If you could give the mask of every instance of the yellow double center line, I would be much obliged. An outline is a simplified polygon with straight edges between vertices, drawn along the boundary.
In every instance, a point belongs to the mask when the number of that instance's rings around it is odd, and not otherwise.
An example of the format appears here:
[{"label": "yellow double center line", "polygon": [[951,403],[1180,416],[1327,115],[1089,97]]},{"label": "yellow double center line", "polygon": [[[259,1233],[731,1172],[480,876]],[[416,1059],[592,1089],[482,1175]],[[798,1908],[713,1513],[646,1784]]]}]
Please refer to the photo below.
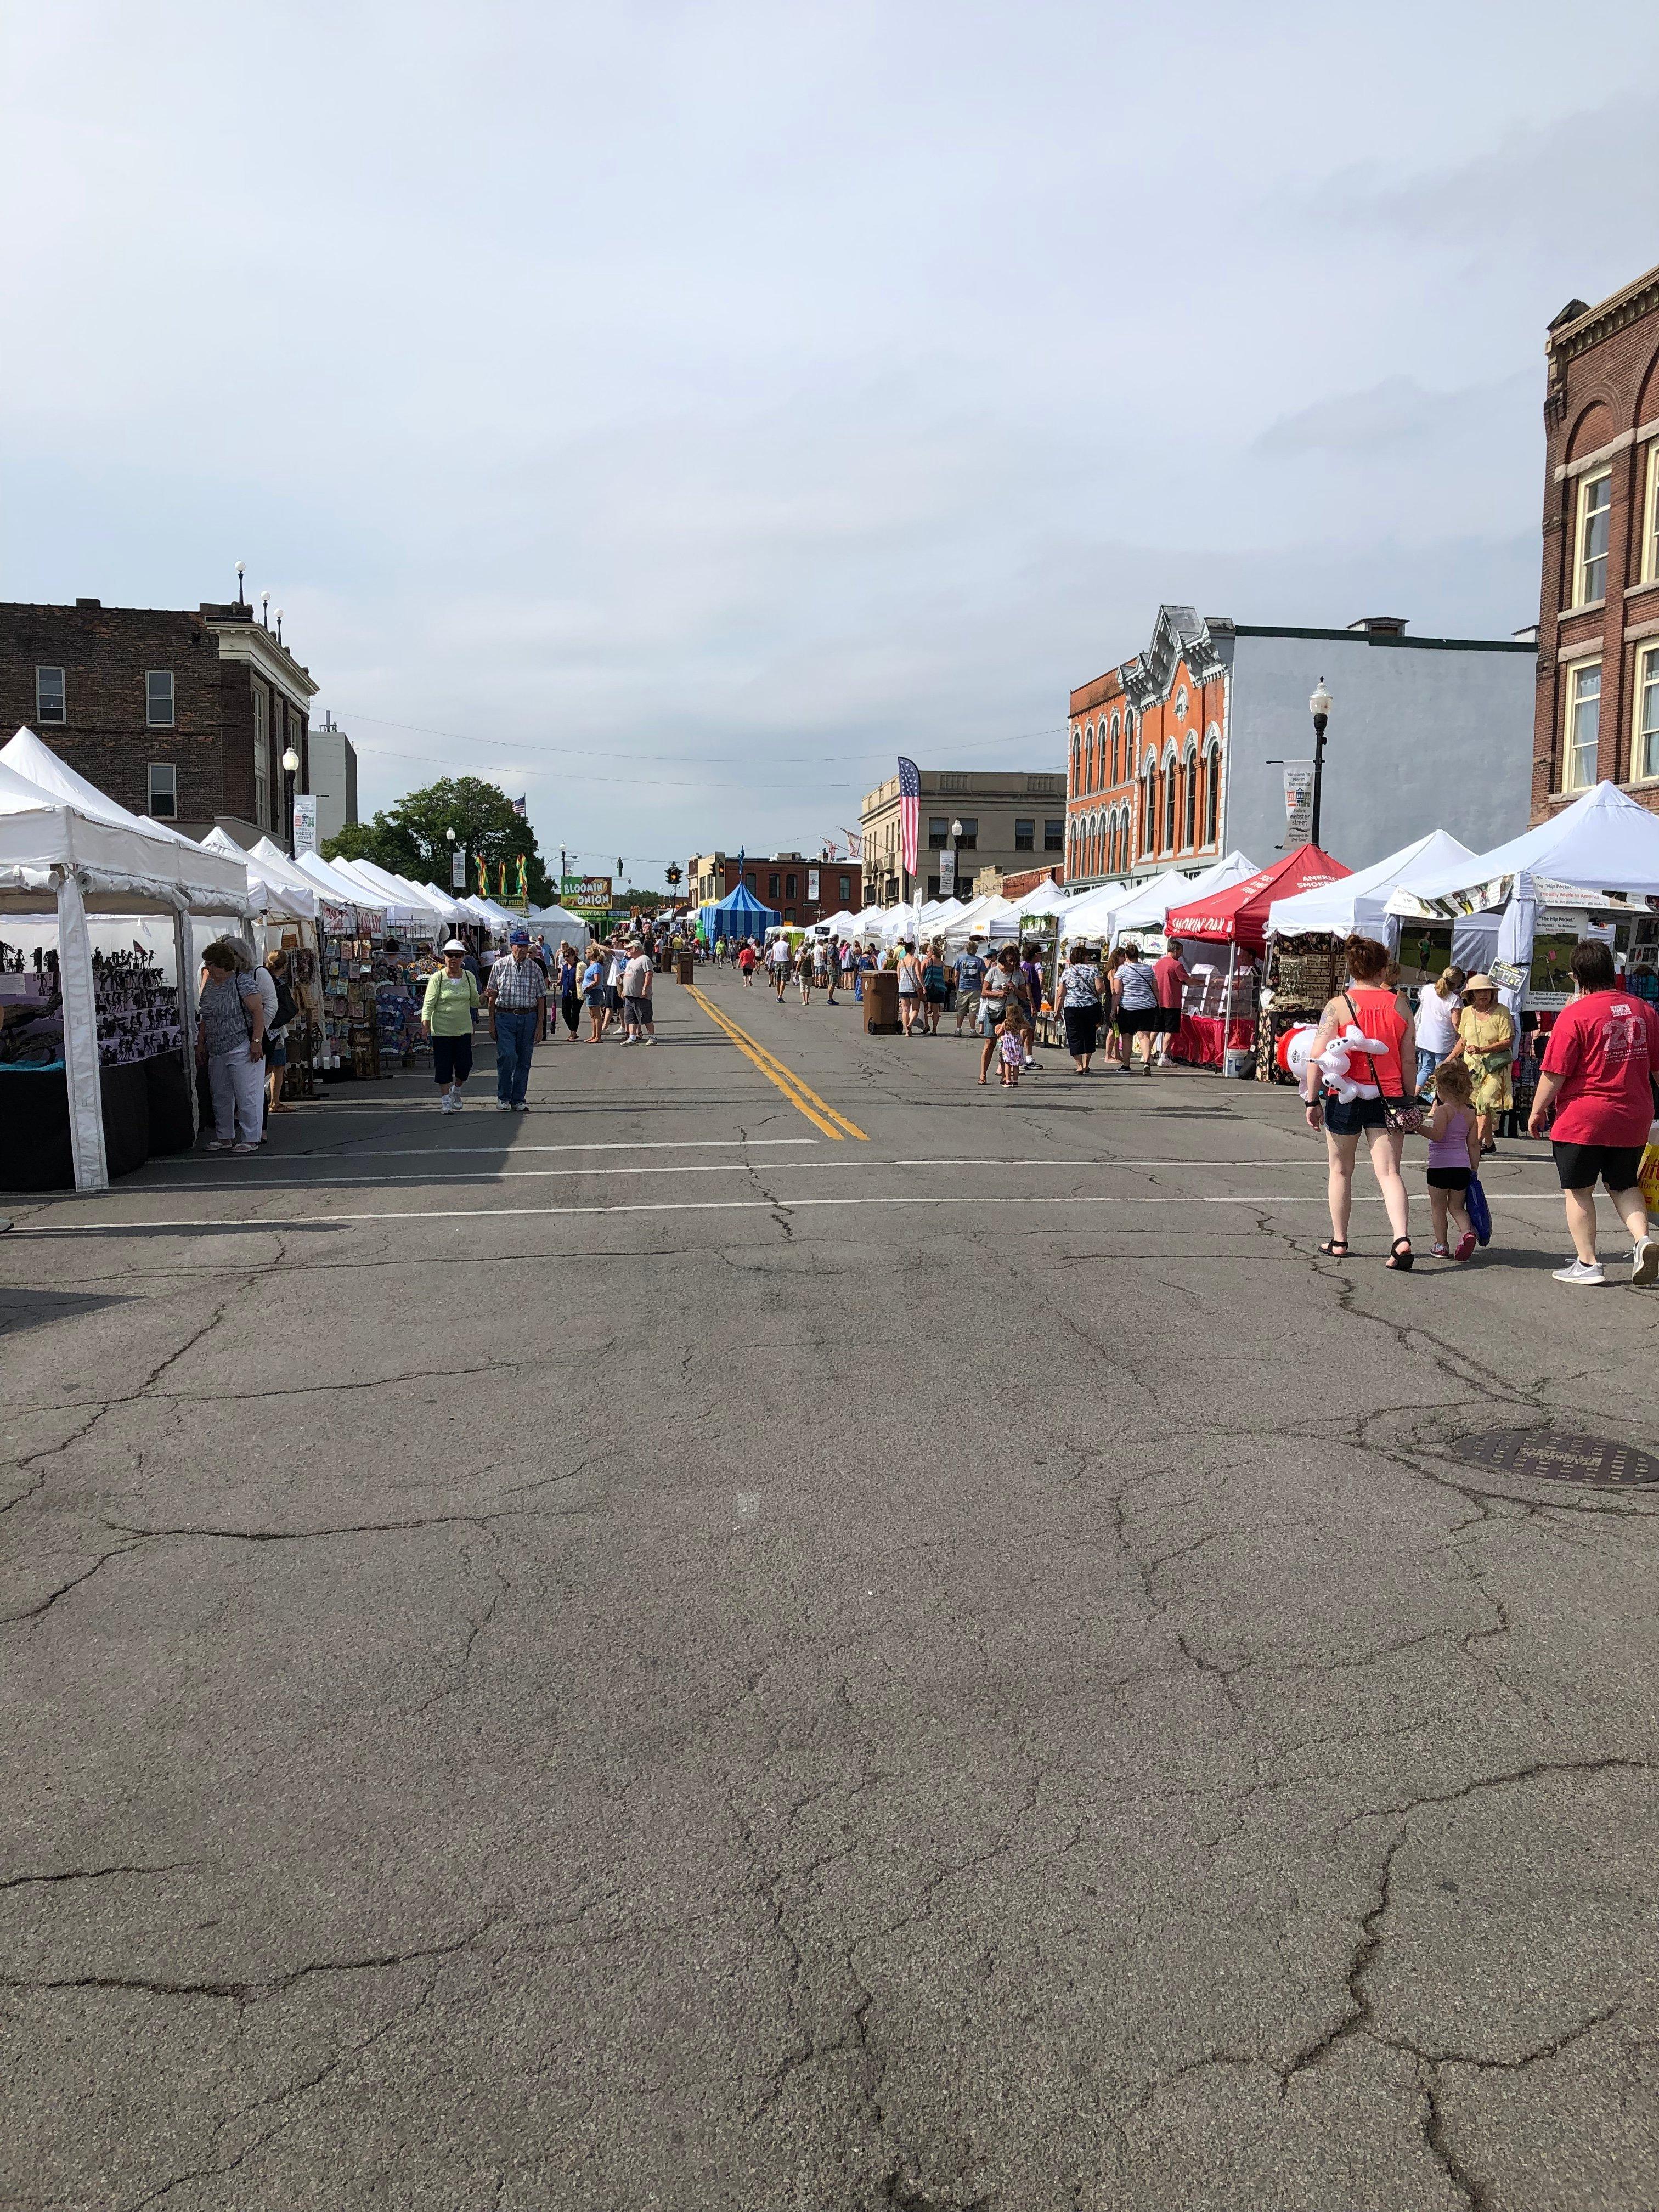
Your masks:
[{"label": "yellow double center line", "polygon": [[870,1141],[866,1133],[827,1103],[796,1074],[769,1052],[713,1003],[698,988],[689,986],[690,995],[716,1025],[814,1126],[836,1142],[850,1137],[860,1141]]}]

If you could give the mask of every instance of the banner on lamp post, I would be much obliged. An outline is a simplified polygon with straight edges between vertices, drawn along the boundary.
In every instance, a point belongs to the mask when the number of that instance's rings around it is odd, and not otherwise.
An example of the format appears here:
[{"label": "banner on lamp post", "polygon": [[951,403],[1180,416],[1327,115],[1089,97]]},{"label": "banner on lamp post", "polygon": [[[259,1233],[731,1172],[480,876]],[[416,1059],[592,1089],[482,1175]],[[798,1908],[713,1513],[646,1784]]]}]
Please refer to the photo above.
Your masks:
[{"label": "banner on lamp post", "polygon": [[452,851],[452,887],[458,891],[465,892],[466,883],[466,873],[467,865],[465,848],[458,845]]},{"label": "banner on lamp post", "polygon": [[294,854],[315,854],[318,847],[317,799],[315,794],[296,793],[293,795],[292,842]]},{"label": "banner on lamp post", "polygon": [[1311,761],[1286,761],[1284,764],[1284,785],[1286,811],[1286,849],[1309,843],[1311,836],[1314,765]]},{"label": "banner on lamp post", "polygon": [[939,895],[941,899],[956,896],[957,855],[954,849],[946,848],[939,854]]}]

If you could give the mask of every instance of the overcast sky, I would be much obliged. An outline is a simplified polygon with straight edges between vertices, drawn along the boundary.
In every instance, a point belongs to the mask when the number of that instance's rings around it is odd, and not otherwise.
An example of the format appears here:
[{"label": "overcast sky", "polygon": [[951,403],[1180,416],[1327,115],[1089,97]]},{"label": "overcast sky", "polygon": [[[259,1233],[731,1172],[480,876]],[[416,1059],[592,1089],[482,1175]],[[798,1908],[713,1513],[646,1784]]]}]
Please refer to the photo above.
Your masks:
[{"label": "overcast sky", "polygon": [[183,606],[232,597],[239,556],[360,749],[365,812],[445,771],[487,773],[528,799],[541,843],[652,883],[691,849],[817,848],[906,750],[927,765],[1060,767],[1067,690],[1140,647],[1164,599],[1245,620],[1336,624],[1386,611],[1430,634],[1504,635],[1537,614],[1543,326],[1571,295],[1595,301],[1659,260],[1653,104],[1659,9],[1611,0],[1581,46],[1559,4],[1046,4],[1046,0],[554,4],[88,5],[11,9],[0,78],[9,341],[1,378],[4,598]]}]

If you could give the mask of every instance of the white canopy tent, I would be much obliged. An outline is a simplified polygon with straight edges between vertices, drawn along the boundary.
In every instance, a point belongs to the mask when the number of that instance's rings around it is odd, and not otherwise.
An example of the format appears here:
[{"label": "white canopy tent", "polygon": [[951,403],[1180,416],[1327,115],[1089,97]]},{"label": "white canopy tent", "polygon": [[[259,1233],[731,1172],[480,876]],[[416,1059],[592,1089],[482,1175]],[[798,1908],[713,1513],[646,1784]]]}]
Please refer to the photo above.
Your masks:
[{"label": "white canopy tent", "polygon": [[514,926],[523,921],[525,917],[501,907],[486,897],[473,896],[462,902],[477,919],[483,921],[497,934],[504,934]]},{"label": "white canopy tent", "polygon": [[434,908],[399,878],[368,860],[338,858],[328,864],[338,876],[360,885],[359,903],[378,903],[384,911],[387,930],[394,932],[432,931],[439,919]]},{"label": "white canopy tent", "polygon": [[1043,881],[1012,902],[1018,914],[1043,916],[1066,914],[1076,902],[1054,878],[1045,878]]},{"label": "white canopy tent", "polygon": [[1273,902],[1268,910],[1267,933],[1279,936],[1323,933],[1343,936],[1357,933],[1386,939],[1393,949],[1399,937],[1399,917],[1390,915],[1389,901],[1395,891],[1437,877],[1474,858],[1466,846],[1438,829],[1361,871]]},{"label": "white canopy tent", "polygon": [[446,892],[439,886],[428,881],[416,886],[436,906],[449,927],[472,926],[475,919],[452,892]]},{"label": "white canopy tent", "polygon": [[1502,987],[1501,994],[1513,1012],[1524,1006],[1539,907],[1544,903],[1571,908],[1587,896],[1613,894],[1659,900],[1659,818],[1605,780],[1557,815],[1500,845],[1391,895],[1387,909],[1392,915],[1441,918],[1501,908],[1495,963],[1510,968],[1523,980]]},{"label": "white canopy tent", "polygon": [[307,878],[320,886],[332,903],[356,910],[359,925],[366,935],[382,934],[388,919],[385,896],[344,872],[339,864],[325,861],[315,852],[299,855],[294,865]]},{"label": "white canopy tent", "polygon": [[999,895],[987,892],[975,898],[951,920],[945,933],[948,945],[963,945],[970,936],[989,940],[1009,940],[1018,937],[1018,907]]},{"label": "white canopy tent", "polygon": [[842,908],[816,927],[837,939],[857,934],[860,923],[860,916],[848,909]]},{"label": "white canopy tent", "polygon": [[319,902],[317,889],[302,879],[277,875],[268,865],[241,847],[216,824],[200,842],[204,849],[215,851],[242,865],[246,872],[251,904],[265,918],[315,921]]},{"label": "white canopy tent", "polygon": [[[104,1131],[96,995],[88,915],[171,915],[179,980],[179,1000],[186,1069],[194,1059],[194,1014],[184,918],[191,912],[247,919],[251,910],[246,868],[176,834],[158,834],[98,791],[23,730],[0,752],[0,911],[56,918],[71,1155],[76,1190],[104,1190],[110,1182]],[[35,781],[15,763],[37,763],[51,782]]]},{"label": "white canopy tent", "polygon": [[591,927],[583,917],[556,903],[543,908],[531,909],[529,919],[555,951],[560,941],[567,941],[580,951],[590,941]]}]

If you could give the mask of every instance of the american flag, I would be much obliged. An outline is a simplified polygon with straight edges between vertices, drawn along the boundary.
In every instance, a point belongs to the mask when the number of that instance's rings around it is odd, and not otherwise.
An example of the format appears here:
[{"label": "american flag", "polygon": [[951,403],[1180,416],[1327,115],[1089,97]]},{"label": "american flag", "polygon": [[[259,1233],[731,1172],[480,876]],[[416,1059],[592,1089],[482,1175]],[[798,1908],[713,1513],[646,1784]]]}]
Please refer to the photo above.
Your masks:
[{"label": "american flag", "polygon": [[914,875],[915,871],[919,830],[920,774],[915,763],[904,757],[899,757],[901,848],[902,868],[906,874]]}]

